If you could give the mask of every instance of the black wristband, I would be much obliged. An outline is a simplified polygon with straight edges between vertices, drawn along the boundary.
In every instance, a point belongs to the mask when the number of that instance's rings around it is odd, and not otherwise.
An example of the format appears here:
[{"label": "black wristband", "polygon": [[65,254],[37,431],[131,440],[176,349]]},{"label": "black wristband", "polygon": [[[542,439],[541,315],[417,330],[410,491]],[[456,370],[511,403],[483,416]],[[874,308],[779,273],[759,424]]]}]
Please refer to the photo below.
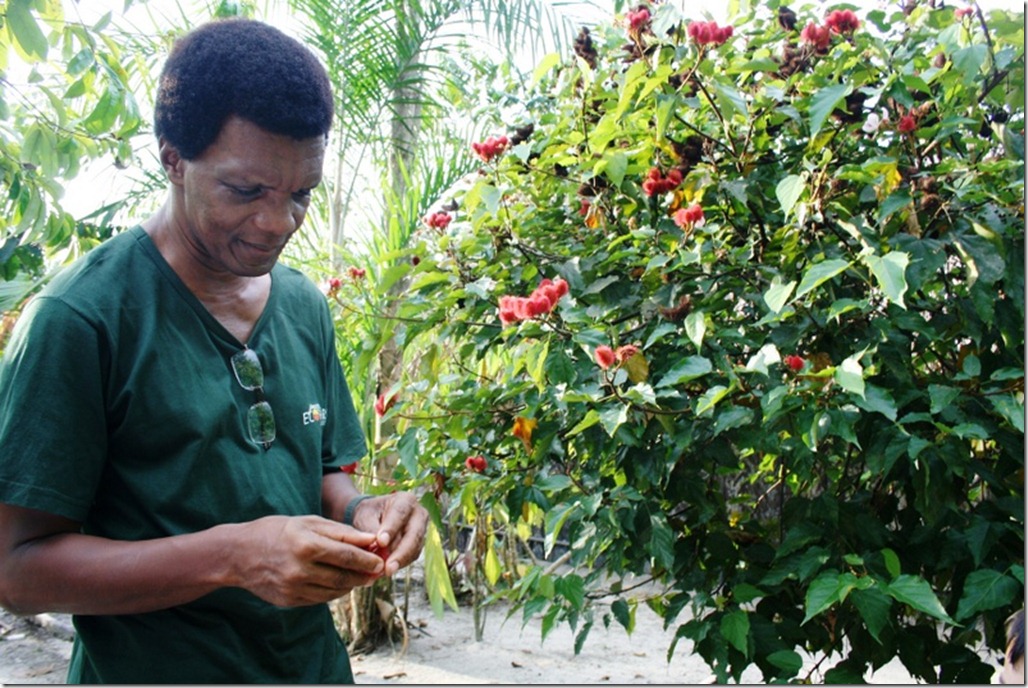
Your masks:
[{"label": "black wristband", "polygon": [[350,499],[345,508],[342,520],[342,523],[346,525],[353,526],[353,519],[357,506],[363,501],[372,497],[371,495],[361,494]]}]

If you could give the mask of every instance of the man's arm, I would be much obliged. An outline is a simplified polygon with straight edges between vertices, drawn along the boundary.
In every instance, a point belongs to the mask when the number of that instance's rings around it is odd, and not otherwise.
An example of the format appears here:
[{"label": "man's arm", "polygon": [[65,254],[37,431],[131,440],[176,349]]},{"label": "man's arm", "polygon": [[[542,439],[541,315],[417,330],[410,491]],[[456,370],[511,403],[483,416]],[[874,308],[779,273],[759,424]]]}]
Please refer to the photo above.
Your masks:
[{"label": "man's arm", "polygon": [[381,558],[364,550],[375,537],[319,516],[272,516],[245,523],[220,525],[201,532],[135,542],[118,541],[81,534],[78,523],[57,515],[0,503],[0,604],[16,613],[62,612],[80,614],[127,614],[153,611],[187,603],[222,587],[240,587],[279,607],[322,603],[340,597],[354,587],[367,584],[384,571]]}]

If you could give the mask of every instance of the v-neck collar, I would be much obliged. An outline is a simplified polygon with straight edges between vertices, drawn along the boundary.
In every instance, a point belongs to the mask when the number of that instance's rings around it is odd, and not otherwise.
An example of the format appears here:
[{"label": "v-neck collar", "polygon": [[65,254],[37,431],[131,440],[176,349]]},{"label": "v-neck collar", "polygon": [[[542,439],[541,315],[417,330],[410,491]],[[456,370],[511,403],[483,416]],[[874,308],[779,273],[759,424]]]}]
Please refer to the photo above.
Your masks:
[{"label": "v-neck collar", "polygon": [[131,230],[139,244],[155,264],[160,272],[201,319],[212,333],[218,337],[239,348],[245,347],[254,348],[254,343],[259,337],[264,324],[273,308],[277,293],[275,275],[281,269],[277,263],[269,274],[271,282],[267,301],[252,330],[248,342],[242,342],[234,335],[215,317],[211,313],[202,302],[187,286],[160,252],[150,235],[139,225]]}]

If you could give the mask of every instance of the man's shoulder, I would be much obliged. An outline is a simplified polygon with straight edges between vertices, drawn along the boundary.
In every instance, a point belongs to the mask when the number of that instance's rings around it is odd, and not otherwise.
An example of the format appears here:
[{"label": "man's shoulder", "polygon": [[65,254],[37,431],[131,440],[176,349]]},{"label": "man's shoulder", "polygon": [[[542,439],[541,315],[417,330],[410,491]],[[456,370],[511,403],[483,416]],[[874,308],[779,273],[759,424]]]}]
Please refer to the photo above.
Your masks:
[{"label": "man's shoulder", "polygon": [[[143,231],[138,227],[134,227],[113,236],[74,261],[57,273],[43,291],[50,296],[80,294],[85,290],[90,291],[95,288],[102,294],[117,290],[119,286],[129,286],[127,282],[134,264],[143,253],[139,239]],[[89,294],[90,298],[94,298],[100,294]]]}]

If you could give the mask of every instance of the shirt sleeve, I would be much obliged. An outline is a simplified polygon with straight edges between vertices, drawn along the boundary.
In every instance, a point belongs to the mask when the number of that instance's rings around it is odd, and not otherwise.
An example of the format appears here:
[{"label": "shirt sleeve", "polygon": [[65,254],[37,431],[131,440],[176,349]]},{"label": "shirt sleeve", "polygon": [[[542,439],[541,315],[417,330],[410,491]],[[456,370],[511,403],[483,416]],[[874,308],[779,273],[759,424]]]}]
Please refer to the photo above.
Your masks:
[{"label": "shirt sleeve", "polygon": [[90,507],[104,466],[107,442],[103,385],[104,341],[97,328],[61,300],[38,295],[24,309],[0,362],[0,501],[83,521]]},{"label": "shirt sleeve", "polygon": [[325,376],[329,401],[327,430],[324,434],[324,443],[322,455],[323,475],[354,464],[367,454],[367,446],[365,436],[345,376],[336,347],[335,331],[327,305],[322,299],[321,320],[326,343],[325,364]]}]

